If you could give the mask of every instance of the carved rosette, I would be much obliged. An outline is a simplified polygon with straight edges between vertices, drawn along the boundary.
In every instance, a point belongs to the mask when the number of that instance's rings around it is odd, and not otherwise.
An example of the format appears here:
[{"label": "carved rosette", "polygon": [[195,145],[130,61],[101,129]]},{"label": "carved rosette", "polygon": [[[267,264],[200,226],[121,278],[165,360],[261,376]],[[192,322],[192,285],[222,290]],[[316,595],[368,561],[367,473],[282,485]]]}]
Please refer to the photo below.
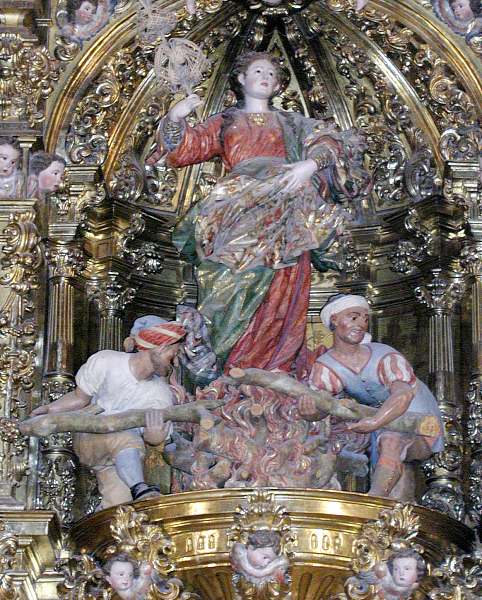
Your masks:
[{"label": "carved rosette", "polygon": [[415,288],[415,298],[430,309],[429,326],[429,373],[430,381],[440,408],[445,427],[445,447],[442,452],[434,455],[423,465],[429,488],[422,499],[424,505],[447,513],[457,519],[464,519],[465,508],[461,482],[462,472],[463,438],[461,425],[462,409],[457,405],[454,386],[454,350],[452,334],[452,312],[466,289],[460,278],[451,280],[441,274],[441,269],[432,269],[432,282]]}]

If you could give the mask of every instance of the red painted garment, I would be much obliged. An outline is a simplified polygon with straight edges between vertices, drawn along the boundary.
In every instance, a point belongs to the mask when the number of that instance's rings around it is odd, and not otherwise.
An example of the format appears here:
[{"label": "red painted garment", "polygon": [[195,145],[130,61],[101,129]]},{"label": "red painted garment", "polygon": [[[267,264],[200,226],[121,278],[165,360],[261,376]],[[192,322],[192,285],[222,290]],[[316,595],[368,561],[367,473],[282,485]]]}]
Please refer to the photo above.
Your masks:
[{"label": "red painted garment", "polygon": [[179,145],[167,155],[167,165],[174,167],[180,167],[203,162],[217,156],[221,157],[228,172],[237,164],[242,161],[263,156],[269,156],[285,158],[286,154],[282,131],[275,113],[266,113],[266,125],[262,127],[253,123],[249,120],[249,114],[238,111],[233,123],[226,130],[224,134],[224,144],[220,140],[220,132],[223,121],[221,114],[215,115],[195,127],[186,127],[183,139]]},{"label": "red painted garment", "polygon": [[[263,301],[255,313],[248,327],[232,349],[225,366],[225,371],[234,366],[289,370],[304,340],[309,297],[311,269],[310,265],[309,252],[304,252],[296,265],[276,270],[275,276]],[[275,113],[267,113],[266,124],[261,127],[250,121],[249,114],[238,111],[233,123],[224,131],[224,144],[220,140],[220,131],[223,120],[222,115],[216,115],[194,128],[187,127],[181,143],[167,155],[167,164],[173,167],[180,167],[205,161],[217,156],[221,157],[228,171],[241,161],[264,156],[286,158],[286,154],[282,131]]]}]

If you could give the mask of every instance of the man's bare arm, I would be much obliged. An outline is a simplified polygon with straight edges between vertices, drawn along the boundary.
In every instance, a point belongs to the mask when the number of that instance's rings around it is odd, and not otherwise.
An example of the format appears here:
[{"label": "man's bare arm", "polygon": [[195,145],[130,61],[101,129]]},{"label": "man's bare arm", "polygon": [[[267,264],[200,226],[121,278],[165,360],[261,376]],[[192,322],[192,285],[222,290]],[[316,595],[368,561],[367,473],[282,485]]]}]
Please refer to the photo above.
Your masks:
[{"label": "man's bare arm", "polygon": [[82,409],[90,403],[91,397],[78,387],[77,386],[74,390],[66,394],[57,400],[47,405],[37,407],[31,414],[31,416],[36,416],[38,415],[73,411]]},{"label": "man's bare arm", "polygon": [[400,381],[395,381],[390,387],[390,397],[384,402],[375,415],[347,425],[346,428],[357,432],[368,433],[379,429],[401,416],[407,411],[412,400],[415,394],[415,390],[407,383]]}]

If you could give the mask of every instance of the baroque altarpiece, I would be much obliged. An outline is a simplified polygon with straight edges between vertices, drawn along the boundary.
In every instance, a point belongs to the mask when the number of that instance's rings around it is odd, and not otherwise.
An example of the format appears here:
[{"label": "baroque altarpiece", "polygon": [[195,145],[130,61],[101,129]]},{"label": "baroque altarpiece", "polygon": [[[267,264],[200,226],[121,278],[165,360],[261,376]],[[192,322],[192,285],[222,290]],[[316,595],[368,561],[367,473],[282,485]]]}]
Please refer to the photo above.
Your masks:
[{"label": "baroque altarpiece", "polygon": [[[198,0],[197,4],[162,0],[152,4],[138,1],[0,0],[0,151],[1,288],[0,339],[1,452],[0,459],[0,599],[149,598],[253,599],[408,598],[474,599],[482,597],[482,554],[477,551],[477,529],[482,509],[481,316],[482,308],[480,154],[482,15],[478,1],[461,8],[446,0]],[[173,227],[226,173],[219,158],[180,169],[147,160],[155,150],[157,126],[181,94],[155,77],[156,40],[146,35],[145,19],[164,13],[173,19],[167,38],[188,40],[203,50],[208,65],[193,89],[204,101],[188,119],[190,125],[234,105],[228,78],[237,57],[248,50],[269,52],[279,59],[286,79],[275,101],[276,108],[335,124],[342,132],[356,127],[365,138],[364,165],[372,183],[356,205],[347,205],[348,224],[331,246],[323,268],[312,267],[306,338],[309,350],[328,344],[331,333],[320,321],[319,310],[333,293],[364,295],[370,304],[372,337],[401,351],[436,397],[444,422],[445,448],[420,466],[416,482],[417,505],[366,495],[366,482],[355,474],[342,477],[341,491],[283,487],[202,489],[183,491],[100,511],[95,477],[75,456],[69,431],[36,438],[23,436],[17,425],[37,406],[48,404],[75,388],[75,373],[91,354],[104,349],[120,350],[135,318],[148,314],[175,320],[177,305],[196,306],[197,286],[194,270],[170,241]],[[423,556],[425,569],[420,586],[391,596],[366,575],[398,552],[400,562],[412,560],[410,552]],[[118,552],[137,565],[147,564],[158,573],[148,591],[129,596],[110,588],[100,564]],[[273,580],[244,577],[238,554],[258,530],[277,534],[278,571]],[[147,456],[146,467],[169,488],[160,455]]]}]

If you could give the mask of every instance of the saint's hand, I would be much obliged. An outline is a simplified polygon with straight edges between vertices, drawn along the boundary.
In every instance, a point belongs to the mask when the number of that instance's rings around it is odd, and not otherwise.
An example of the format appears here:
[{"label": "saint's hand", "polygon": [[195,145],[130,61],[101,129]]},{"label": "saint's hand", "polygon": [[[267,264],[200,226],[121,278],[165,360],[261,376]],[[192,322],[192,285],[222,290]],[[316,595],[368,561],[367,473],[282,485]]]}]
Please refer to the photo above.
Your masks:
[{"label": "saint's hand", "polygon": [[170,424],[168,423],[164,423],[162,411],[153,409],[146,412],[145,421],[145,425],[143,437],[146,442],[151,445],[158,445],[165,441],[165,439],[169,436]]},{"label": "saint's hand", "polygon": [[309,180],[317,170],[317,166],[314,160],[309,159],[304,161],[301,161],[291,164],[285,166],[286,172],[281,181],[284,187],[284,192],[293,192]]},{"label": "saint's hand", "polygon": [[195,110],[199,106],[203,103],[201,99],[197,94],[191,94],[171,108],[168,114],[169,120],[177,123],[181,121]]},{"label": "saint's hand", "polygon": [[346,424],[345,428],[349,431],[354,431],[360,433],[370,433],[380,428],[377,422],[372,418],[366,418],[360,420],[356,422]]}]

